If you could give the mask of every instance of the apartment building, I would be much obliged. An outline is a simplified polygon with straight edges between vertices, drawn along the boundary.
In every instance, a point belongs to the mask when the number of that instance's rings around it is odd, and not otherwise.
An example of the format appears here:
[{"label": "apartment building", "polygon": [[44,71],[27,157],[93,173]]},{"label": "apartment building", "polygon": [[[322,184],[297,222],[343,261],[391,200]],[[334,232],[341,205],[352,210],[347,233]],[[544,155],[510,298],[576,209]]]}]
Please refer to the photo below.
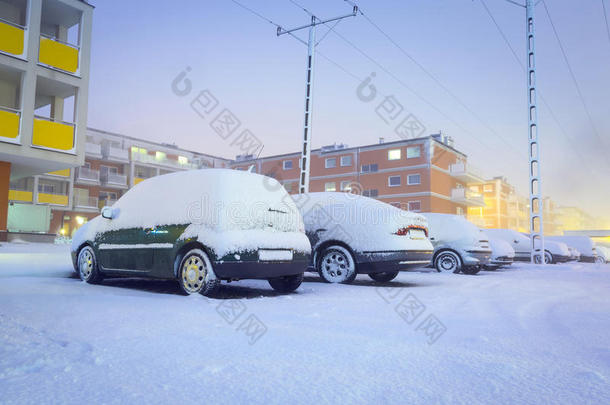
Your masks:
[{"label": "apartment building", "polygon": [[[47,228],[49,233],[69,236],[80,226],[99,214],[103,206],[110,206],[130,188],[147,178],[176,171],[229,166],[228,160],[179,148],[172,144],[161,144],[99,130],[88,129],[84,142],[85,156],[84,163],[72,170],[68,169],[29,177],[12,182],[10,186],[10,201],[17,214],[13,221],[14,228],[9,231],[23,232],[28,230],[19,227],[30,226],[39,229]],[[27,204],[49,207],[51,215],[27,219],[17,215]]]},{"label": "apartment building", "polygon": [[[420,138],[355,147],[339,144],[332,145],[311,151],[310,192],[333,191],[350,191],[378,199],[404,209],[417,212],[438,212],[465,215],[468,207],[484,206],[483,196],[466,188],[468,182],[478,178],[469,169],[466,155],[456,149],[451,138],[438,134]],[[251,156],[240,156],[231,164],[232,168],[244,170],[253,165],[256,172],[273,177],[280,181],[290,193],[298,193],[299,165],[300,151],[295,153],[272,156],[256,159]]]},{"label": "apartment building", "polygon": [[556,209],[556,218],[560,234],[563,234],[564,231],[577,230],[605,229],[609,226],[604,226],[603,221],[597,220],[578,207],[570,206],[561,206]]},{"label": "apartment building", "polygon": [[[92,16],[93,7],[83,1],[73,0],[0,0],[0,241],[7,238],[9,200],[24,200],[34,204],[54,204],[67,202],[65,196],[56,193],[67,193],[70,188],[70,181],[66,175],[70,168],[82,165],[85,157],[85,133],[86,129]],[[27,213],[22,210],[16,213],[27,219],[38,215],[45,216],[44,210]],[[22,188],[9,190],[9,184],[19,183]],[[43,191],[36,196],[32,190],[39,187]],[[34,179],[33,175],[41,176]]]}]

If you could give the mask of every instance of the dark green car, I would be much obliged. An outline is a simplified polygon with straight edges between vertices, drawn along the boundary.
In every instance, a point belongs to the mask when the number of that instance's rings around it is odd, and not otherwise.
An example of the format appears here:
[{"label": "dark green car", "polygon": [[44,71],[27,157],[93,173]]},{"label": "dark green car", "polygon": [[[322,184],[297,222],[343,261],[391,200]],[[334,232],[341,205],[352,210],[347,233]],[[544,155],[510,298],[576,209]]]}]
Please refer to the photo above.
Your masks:
[{"label": "dark green car", "polygon": [[282,186],[274,179],[247,172],[222,169],[207,169],[168,174],[143,181],[129,191],[111,207],[104,207],[102,214],[83,226],[75,233],[72,244],[72,258],[75,269],[83,280],[90,283],[100,282],[104,277],[128,276],[178,280],[182,291],[187,294],[199,293],[211,295],[222,280],[267,279],[273,288],[282,292],[294,291],[300,285],[309,259],[310,245],[304,231],[302,219],[295,205]]}]

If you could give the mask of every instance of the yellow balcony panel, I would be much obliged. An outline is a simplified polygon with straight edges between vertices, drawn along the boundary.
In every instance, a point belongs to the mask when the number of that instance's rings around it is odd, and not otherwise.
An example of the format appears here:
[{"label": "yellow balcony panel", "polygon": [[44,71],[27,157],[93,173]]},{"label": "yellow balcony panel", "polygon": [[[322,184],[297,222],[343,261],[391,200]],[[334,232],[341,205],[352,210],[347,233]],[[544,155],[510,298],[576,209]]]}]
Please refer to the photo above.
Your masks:
[{"label": "yellow balcony panel", "polygon": [[34,119],[33,137],[32,144],[36,146],[41,146],[49,148],[68,151],[74,149],[74,127],[67,124],[40,119]]},{"label": "yellow balcony panel", "polygon": [[70,175],[70,169],[62,169],[64,170],[60,170],[49,172],[46,174],[52,175],[64,177],[69,177]]},{"label": "yellow balcony panel", "polygon": [[29,191],[17,190],[9,190],[9,200],[12,201],[32,202],[33,198],[33,193]]},{"label": "yellow balcony panel", "polygon": [[40,203],[44,203],[58,205],[68,205],[68,196],[66,195],[54,194],[43,193],[39,193],[38,196],[38,202]]},{"label": "yellow balcony panel", "polygon": [[79,50],[78,49],[60,42],[47,38],[41,37],[40,41],[39,60],[42,63],[70,73],[76,73],[78,69]]},{"label": "yellow balcony panel", "polygon": [[146,179],[143,178],[135,177],[134,180],[134,185],[136,185]]},{"label": "yellow balcony panel", "polygon": [[19,56],[24,53],[24,29],[8,24],[4,22],[0,21],[0,51]]},{"label": "yellow balcony panel", "polygon": [[14,139],[18,137],[19,133],[20,116],[19,113],[10,111],[0,110],[0,137],[9,138]]}]

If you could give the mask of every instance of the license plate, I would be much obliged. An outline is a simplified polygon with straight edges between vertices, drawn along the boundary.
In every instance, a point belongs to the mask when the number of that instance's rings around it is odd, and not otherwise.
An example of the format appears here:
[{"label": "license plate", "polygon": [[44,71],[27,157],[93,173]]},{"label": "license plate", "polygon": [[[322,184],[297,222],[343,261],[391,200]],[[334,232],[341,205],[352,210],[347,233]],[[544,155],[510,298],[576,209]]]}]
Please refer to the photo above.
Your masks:
[{"label": "license plate", "polygon": [[293,252],[290,250],[259,250],[258,255],[260,261],[291,261],[293,258]]},{"label": "license plate", "polygon": [[424,231],[420,229],[410,229],[409,231],[409,235],[411,239],[425,239],[426,237],[426,235]]}]

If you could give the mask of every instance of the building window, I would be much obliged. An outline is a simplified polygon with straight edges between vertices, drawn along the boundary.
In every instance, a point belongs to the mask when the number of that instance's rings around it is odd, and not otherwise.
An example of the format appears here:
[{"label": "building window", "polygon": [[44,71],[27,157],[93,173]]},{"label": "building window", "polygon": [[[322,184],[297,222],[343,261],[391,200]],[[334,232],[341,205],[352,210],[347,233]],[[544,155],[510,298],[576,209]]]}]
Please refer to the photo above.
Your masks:
[{"label": "building window", "polygon": [[336,183],[334,182],[327,182],[329,183],[325,183],[325,191],[328,192],[335,192],[336,190]]},{"label": "building window", "polygon": [[378,165],[376,164],[368,164],[366,165],[362,165],[361,170],[362,173],[373,173],[378,171]]},{"label": "building window", "polygon": [[291,160],[286,160],[284,161],[283,162],[283,170],[289,170],[293,168],[293,161]]},{"label": "building window", "polygon": [[389,204],[397,208],[401,208],[401,203],[399,202],[392,202]]},{"label": "building window", "polygon": [[378,196],[378,190],[376,189],[371,189],[369,190],[363,190],[363,191],[362,195],[368,197],[374,198]]},{"label": "building window", "polygon": [[486,192],[493,192],[494,190],[493,184],[485,184],[483,187],[483,191]]},{"label": "building window", "polygon": [[341,191],[351,191],[351,181],[343,181],[340,183],[340,187]]},{"label": "building window", "polygon": [[348,156],[342,156],[340,159],[340,164],[342,167],[351,166],[352,166],[352,156],[350,155],[346,155]]},{"label": "building window", "polygon": [[421,184],[421,175],[419,174],[412,174],[407,176],[407,184],[410,185],[417,185]]},{"label": "building window", "polygon": [[421,150],[419,146],[414,146],[416,147],[408,147],[407,150],[407,159],[412,158],[417,158],[421,156]]},{"label": "building window", "polygon": [[464,211],[463,208],[458,206],[457,208],[456,206],[456,214],[462,216],[460,215],[464,215]]},{"label": "building window", "polygon": [[182,165],[188,164],[188,158],[183,156],[178,156],[178,160],[179,164],[184,164]]},{"label": "building window", "polygon": [[411,211],[417,212],[421,211],[421,202],[419,201],[410,201],[408,204],[408,210]]},{"label": "building window", "polygon": [[325,161],[325,168],[335,168],[336,166],[336,158],[327,158]]},{"label": "building window", "polygon": [[166,153],[164,152],[157,151],[155,154],[155,159],[159,161],[166,160]]},{"label": "building window", "polygon": [[394,176],[389,176],[388,179],[388,185],[391,187],[396,187],[401,185],[401,177],[400,175],[396,175]]},{"label": "building window", "polygon": [[388,160],[400,160],[401,158],[401,149],[393,149],[388,151]]}]

